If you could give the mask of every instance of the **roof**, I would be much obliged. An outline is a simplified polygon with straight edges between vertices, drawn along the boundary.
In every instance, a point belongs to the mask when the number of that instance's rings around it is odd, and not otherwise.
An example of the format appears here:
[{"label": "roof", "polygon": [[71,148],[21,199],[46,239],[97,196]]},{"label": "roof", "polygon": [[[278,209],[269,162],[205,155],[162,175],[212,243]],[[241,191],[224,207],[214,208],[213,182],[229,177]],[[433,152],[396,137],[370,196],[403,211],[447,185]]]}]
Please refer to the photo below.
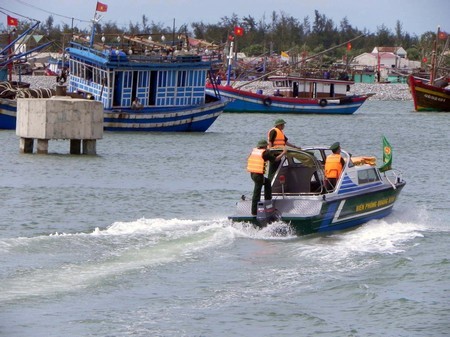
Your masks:
[{"label": "roof", "polygon": [[386,53],[392,53],[398,55],[405,55],[406,53],[406,52],[403,48],[399,46],[395,47],[377,46],[373,49],[372,53],[377,53],[381,52]]}]

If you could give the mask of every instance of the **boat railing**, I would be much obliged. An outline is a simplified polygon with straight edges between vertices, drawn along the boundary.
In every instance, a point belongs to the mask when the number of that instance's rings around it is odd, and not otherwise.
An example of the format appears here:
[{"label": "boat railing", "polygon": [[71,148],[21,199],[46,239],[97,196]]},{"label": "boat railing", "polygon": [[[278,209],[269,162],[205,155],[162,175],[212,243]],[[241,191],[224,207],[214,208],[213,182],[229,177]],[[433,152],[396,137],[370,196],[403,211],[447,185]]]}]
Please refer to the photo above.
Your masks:
[{"label": "boat railing", "polygon": [[397,184],[403,181],[403,174],[400,170],[394,169],[393,169],[383,172],[385,179],[391,184],[394,189],[396,189],[396,184]]}]

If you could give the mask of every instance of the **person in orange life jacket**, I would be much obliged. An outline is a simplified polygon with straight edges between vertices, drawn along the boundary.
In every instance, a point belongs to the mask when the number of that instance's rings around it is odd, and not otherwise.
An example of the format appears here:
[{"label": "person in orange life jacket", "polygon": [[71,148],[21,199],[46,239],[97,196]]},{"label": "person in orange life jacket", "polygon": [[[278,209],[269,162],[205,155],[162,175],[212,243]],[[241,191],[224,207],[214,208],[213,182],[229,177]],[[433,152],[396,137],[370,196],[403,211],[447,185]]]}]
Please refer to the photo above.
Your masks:
[{"label": "person in orange life jacket", "polygon": [[345,164],[344,160],[340,154],[341,150],[339,142],[334,142],[330,147],[332,154],[328,155],[326,159],[325,166],[325,174],[327,186],[328,189],[333,189],[336,185],[337,181],[341,174],[343,168]]},{"label": "person in orange life jacket", "polygon": [[[268,138],[269,148],[280,146],[288,146],[300,149],[302,149],[289,142],[283,131],[286,123],[283,119],[277,119],[274,123],[274,127],[268,131]],[[270,163],[269,168],[269,172],[268,177],[271,181],[279,166],[280,162],[279,162]]]},{"label": "person in orange life jacket", "polygon": [[256,216],[257,212],[257,205],[260,200],[262,187],[264,186],[264,200],[271,200],[272,198],[271,180],[270,180],[264,176],[266,169],[266,165],[267,161],[271,162],[280,161],[287,151],[285,147],[278,156],[267,150],[268,142],[265,140],[261,140],[257,143],[257,147],[252,150],[252,152],[248,158],[247,169],[250,172],[251,178],[254,182],[254,186],[251,211],[253,216]]}]

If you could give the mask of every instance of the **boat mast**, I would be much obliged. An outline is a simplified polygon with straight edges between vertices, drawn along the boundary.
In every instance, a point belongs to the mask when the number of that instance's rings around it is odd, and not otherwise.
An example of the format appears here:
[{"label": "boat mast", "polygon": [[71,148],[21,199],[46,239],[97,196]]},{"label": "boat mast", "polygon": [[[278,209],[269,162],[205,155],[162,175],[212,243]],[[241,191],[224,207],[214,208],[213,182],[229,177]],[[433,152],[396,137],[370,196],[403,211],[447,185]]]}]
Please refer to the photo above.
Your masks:
[{"label": "boat mast", "polygon": [[431,66],[430,77],[430,85],[434,85],[434,82],[436,78],[436,68],[437,46],[437,42],[439,38],[440,32],[440,26],[437,27],[437,32],[436,37],[434,43],[432,54]]},{"label": "boat mast", "polygon": [[231,85],[230,84],[231,75],[231,71],[233,56],[234,42],[232,39],[230,42],[230,48],[228,58],[227,76],[227,86]]}]

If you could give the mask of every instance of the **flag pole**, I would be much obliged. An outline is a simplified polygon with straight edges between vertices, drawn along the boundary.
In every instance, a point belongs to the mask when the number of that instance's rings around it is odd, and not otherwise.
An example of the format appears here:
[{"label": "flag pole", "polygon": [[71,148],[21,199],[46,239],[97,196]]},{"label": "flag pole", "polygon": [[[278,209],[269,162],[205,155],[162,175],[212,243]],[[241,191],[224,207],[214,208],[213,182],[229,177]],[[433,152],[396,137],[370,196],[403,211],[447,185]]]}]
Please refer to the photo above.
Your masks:
[{"label": "flag pole", "polygon": [[232,39],[230,42],[230,48],[228,58],[227,76],[227,86],[231,85],[230,84],[231,75],[231,71],[233,56],[234,42]]},{"label": "flag pole", "polygon": [[90,41],[89,46],[91,48],[93,47],[95,32],[95,24],[97,15],[97,11],[96,9],[93,20],[92,21],[92,25]]}]

